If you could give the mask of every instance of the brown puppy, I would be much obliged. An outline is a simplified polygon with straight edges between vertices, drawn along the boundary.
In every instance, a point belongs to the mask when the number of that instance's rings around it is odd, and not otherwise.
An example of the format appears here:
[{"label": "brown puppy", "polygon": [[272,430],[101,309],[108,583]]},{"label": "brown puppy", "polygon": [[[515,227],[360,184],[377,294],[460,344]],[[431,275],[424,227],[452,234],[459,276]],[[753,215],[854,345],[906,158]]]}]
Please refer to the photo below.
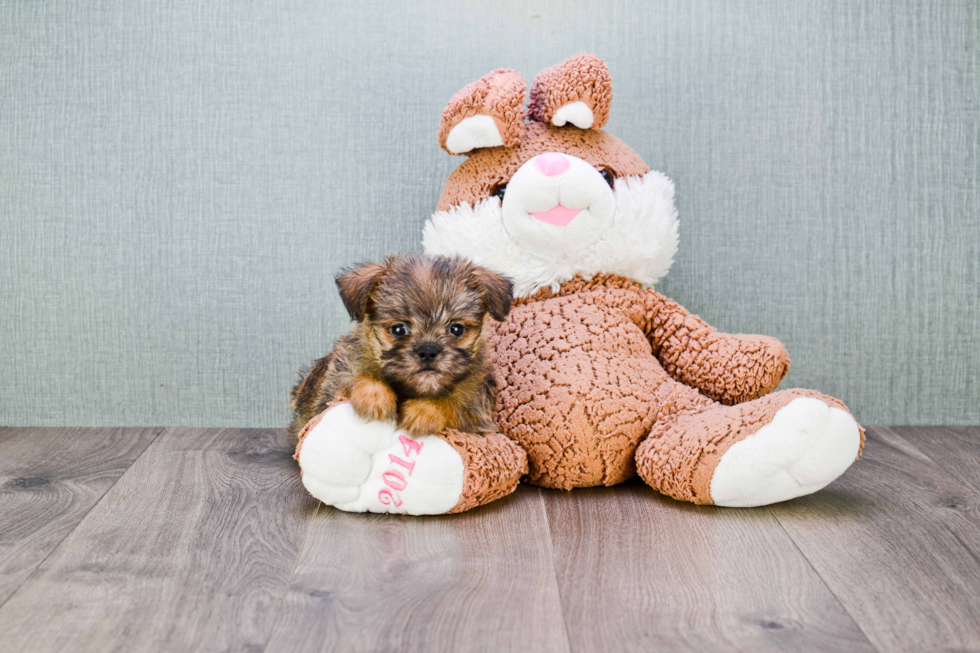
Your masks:
[{"label": "brown puppy", "polygon": [[333,401],[346,397],[359,416],[367,420],[394,420],[414,436],[432,434],[450,428],[474,432],[495,431],[493,416],[496,390],[485,348],[482,329],[485,314],[501,322],[508,313],[512,299],[512,284],[510,280],[462,259],[411,254],[390,256],[383,263],[366,265],[338,276],[336,280],[343,302],[356,326],[338,341],[331,353],[316,362],[290,393],[294,417],[290,431],[295,437],[306,423]]}]

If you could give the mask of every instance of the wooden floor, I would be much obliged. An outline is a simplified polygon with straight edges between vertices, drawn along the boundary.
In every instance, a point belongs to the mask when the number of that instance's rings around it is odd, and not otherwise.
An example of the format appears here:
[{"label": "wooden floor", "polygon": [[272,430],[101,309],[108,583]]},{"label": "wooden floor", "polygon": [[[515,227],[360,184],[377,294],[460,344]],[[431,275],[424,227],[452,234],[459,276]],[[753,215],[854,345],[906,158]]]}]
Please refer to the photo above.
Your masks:
[{"label": "wooden floor", "polygon": [[980,650],[980,428],[871,428],[865,455],[841,479],[817,495],[759,510],[702,508],[669,500],[641,484],[566,493],[522,486],[513,496],[465,515],[429,518],[347,514],[320,505],[304,493],[288,440],[277,430],[109,429],[0,429],[0,651],[288,651],[379,650],[404,651],[899,651]]}]

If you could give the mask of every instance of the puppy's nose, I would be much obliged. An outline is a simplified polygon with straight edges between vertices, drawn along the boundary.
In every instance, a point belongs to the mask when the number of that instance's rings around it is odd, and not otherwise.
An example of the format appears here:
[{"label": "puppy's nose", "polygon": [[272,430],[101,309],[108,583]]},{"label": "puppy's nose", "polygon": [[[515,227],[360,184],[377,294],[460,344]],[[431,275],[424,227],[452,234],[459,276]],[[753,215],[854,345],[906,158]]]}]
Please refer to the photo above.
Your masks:
[{"label": "puppy's nose", "polygon": [[566,171],[570,166],[570,162],[566,157],[559,153],[553,152],[549,152],[538,155],[535,159],[535,167],[544,175],[550,177],[558,175]]},{"label": "puppy's nose", "polygon": [[416,353],[419,359],[424,363],[430,363],[435,360],[441,351],[440,347],[431,343],[425,343],[418,348]]}]

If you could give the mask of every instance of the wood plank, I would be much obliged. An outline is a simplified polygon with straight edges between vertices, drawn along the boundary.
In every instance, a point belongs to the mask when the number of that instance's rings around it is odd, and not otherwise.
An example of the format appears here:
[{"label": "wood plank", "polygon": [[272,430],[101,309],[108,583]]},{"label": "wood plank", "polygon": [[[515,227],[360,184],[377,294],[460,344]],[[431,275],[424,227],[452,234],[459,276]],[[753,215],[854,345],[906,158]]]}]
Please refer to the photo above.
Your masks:
[{"label": "wood plank", "polygon": [[1,428],[0,433],[0,607],[4,604],[38,566],[76,526],[132,464],[162,429],[8,428]]},{"label": "wood plank", "polygon": [[267,650],[273,652],[368,650],[433,651],[568,651],[568,642],[562,619],[544,508],[538,488],[523,485],[512,496],[459,516],[419,517],[349,514],[323,507],[317,515]]},{"label": "wood plank", "polygon": [[980,492],[953,475],[893,429],[870,428],[864,455],[844,476],[822,492],[770,508],[791,537],[873,643],[880,651],[978,650],[980,642]]},{"label": "wood plank", "polygon": [[871,651],[872,647],[767,509],[725,509],[681,503],[660,495],[640,482],[615,487],[544,493],[566,622],[575,651],[789,651],[794,650]]},{"label": "wood plank", "polygon": [[896,434],[925,454],[939,466],[976,490],[980,490],[980,427],[890,427],[887,431],[879,430],[879,435]]},{"label": "wood plank", "polygon": [[7,651],[260,650],[267,638],[317,504],[303,490],[295,463],[291,458],[292,444],[280,430],[207,430],[173,429],[165,430],[52,555],[40,567],[0,611],[0,631]]}]

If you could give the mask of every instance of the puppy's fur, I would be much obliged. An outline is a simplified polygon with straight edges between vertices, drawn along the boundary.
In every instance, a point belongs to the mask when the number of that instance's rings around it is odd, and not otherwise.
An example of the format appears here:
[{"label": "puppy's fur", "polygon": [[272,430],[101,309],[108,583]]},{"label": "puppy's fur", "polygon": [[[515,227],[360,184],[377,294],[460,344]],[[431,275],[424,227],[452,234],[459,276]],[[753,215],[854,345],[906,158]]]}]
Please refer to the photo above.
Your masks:
[{"label": "puppy's fur", "polygon": [[290,393],[294,417],[290,430],[295,437],[307,422],[338,398],[347,398],[358,415],[367,420],[397,420],[400,427],[419,437],[451,428],[473,432],[494,431],[493,411],[496,390],[481,329],[486,314],[499,321],[504,319],[512,302],[512,283],[507,279],[462,259],[409,254],[392,256],[378,264],[369,264],[338,276],[336,280],[343,301],[355,325],[350,333],[339,340],[330,354],[315,363]]}]

